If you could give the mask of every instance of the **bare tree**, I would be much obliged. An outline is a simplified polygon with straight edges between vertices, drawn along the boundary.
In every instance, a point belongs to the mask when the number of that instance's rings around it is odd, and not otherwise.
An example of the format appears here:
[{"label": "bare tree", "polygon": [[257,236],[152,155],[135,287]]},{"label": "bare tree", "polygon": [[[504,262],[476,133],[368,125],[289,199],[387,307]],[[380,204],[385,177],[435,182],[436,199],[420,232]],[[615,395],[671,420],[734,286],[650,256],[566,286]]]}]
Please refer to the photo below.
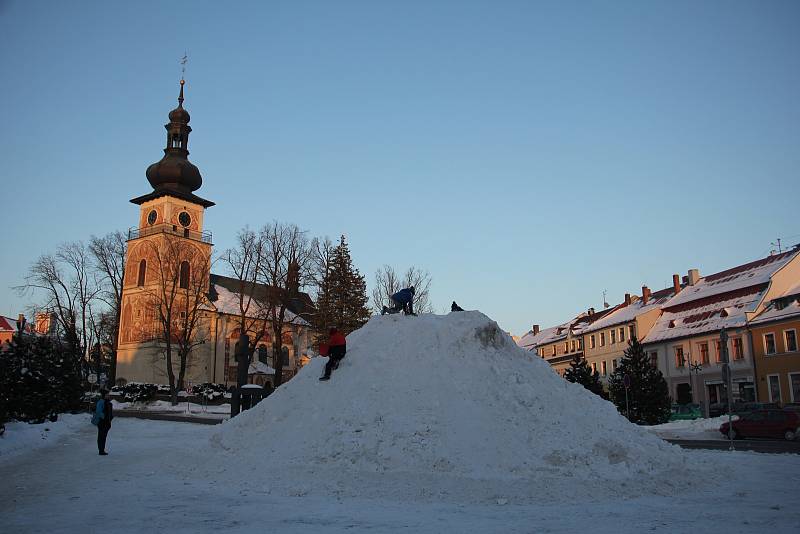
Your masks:
[{"label": "bare tree", "polygon": [[239,281],[238,293],[239,314],[238,318],[240,334],[250,334],[248,353],[251,360],[254,352],[260,342],[266,335],[269,328],[270,311],[266,299],[256,298],[259,293],[260,279],[266,251],[263,232],[257,233],[245,227],[237,235],[236,246],[225,251],[223,258],[233,276]]},{"label": "bare tree", "polygon": [[375,310],[380,310],[385,305],[389,303],[391,295],[402,289],[413,286],[415,290],[413,305],[415,313],[429,313],[433,311],[433,307],[429,299],[429,294],[431,278],[429,273],[414,266],[410,267],[402,277],[398,276],[392,266],[385,265],[376,271],[375,282],[372,292],[373,305]]},{"label": "bare tree", "polygon": [[[148,241],[148,257],[152,260],[147,263],[148,273],[154,275],[157,282],[146,287],[149,308],[155,311],[155,325],[152,334],[142,333],[142,339],[149,337],[159,345],[165,358],[166,370],[173,404],[177,404],[177,392],[183,388],[187,371],[193,364],[192,349],[207,341],[208,332],[200,327],[200,319],[206,311],[208,284],[211,266],[210,256],[187,240],[166,234],[163,240]],[[177,378],[174,366],[176,357],[178,368]]]},{"label": "bare tree", "polygon": [[91,339],[90,317],[92,303],[97,299],[100,289],[96,274],[91,267],[89,253],[85,245],[80,241],[60,245],[54,255],[47,254],[41,256],[32,264],[26,277],[26,283],[16,288],[20,295],[30,292],[40,292],[43,296],[43,302],[39,303],[39,308],[55,314],[60,331],[73,354],[79,358],[85,358]]},{"label": "bare tree", "polygon": [[313,321],[319,342],[327,335],[331,320],[329,311],[331,307],[330,275],[333,268],[333,262],[335,246],[328,236],[322,239],[316,238],[311,243],[311,276],[312,284],[315,290],[316,314]]},{"label": "bare tree", "polygon": [[263,303],[267,309],[272,330],[272,342],[273,364],[275,371],[275,386],[282,384],[283,359],[281,349],[284,327],[287,323],[287,310],[290,314],[289,305],[299,296],[299,289],[307,283],[310,277],[311,249],[306,232],[293,225],[275,221],[261,229],[261,235],[264,245],[264,256],[259,277],[264,284],[268,286]]},{"label": "bare tree", "polygon": [[92,236],[89,243],[89,250],[92,256],[95,270],[99,273],[99,277],[102,287],[99,297],[108,307],[111,312],[102,314],[96,330],[102,344],[108,344],[110,351],[109,373],[108,382],[113,384],[116,378],[116,366],[119,337],[119,326],[122,308],[121,304],[126,253],[126,240],[124,235],[117,230],[102,237]]}]

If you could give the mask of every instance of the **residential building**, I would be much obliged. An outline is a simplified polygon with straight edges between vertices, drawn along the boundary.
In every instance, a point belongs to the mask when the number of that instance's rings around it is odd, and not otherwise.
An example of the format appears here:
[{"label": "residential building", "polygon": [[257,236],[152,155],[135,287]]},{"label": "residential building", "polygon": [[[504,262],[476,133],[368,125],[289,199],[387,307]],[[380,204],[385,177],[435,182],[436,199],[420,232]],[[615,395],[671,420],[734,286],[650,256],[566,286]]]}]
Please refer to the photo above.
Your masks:
[{"label": "residential building", "polygon": [[800,334],[800,281],[767,303],[762,312],[748,323],[752,342],[758,398],[759,402],[800,403],[800,354],[798,338]]},{"label": "residential building", "polygon": [[642,286],[642,297],[626,294],[623,302],[612,308],[610,312],[583,330],[584,345],[586,346],[585,357],[591,367],[598,369],[601,381],[605,384],[616,369],[628,346],[629,340],[635,336],[641,341],[655,323],[661,313],[661,307],[681,288],[675,275],[675,286],[654,293],[646,286]]},{"label": "residential building", "polygon": [[704,277],[695,269],[688,271],[683,289],[664,304],[661,316],[643,339],[646,351],[656,360],[668,384],[670,393],[678,403],[693,402],[703,405],[707,414],[711,405],[724,402],[727,398],[723,385],[723,354],[720,336],[722,328],[728,333],[727,347],[733,384],[732,401],[754,401],[756,396],[753,353],[747,330],[748,320],[762,312],[767,302],[782,294],[800,278],[800,259],[796,250],[777,254]]}]

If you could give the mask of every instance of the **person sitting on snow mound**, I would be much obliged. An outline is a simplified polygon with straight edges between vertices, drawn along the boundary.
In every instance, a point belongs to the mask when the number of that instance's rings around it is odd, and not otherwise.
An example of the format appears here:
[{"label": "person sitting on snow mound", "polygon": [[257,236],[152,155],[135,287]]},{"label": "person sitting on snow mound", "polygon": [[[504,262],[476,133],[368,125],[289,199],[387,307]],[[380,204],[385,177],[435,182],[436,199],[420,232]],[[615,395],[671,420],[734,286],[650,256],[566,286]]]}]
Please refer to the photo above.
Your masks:
[{"label": "person sitting on snow mound", "polygon": [[318,380],[329,380],[332,370],[337,369],[341,360],[345,357],[346,351],[346,338],[335,328],[331,328],[329,332],[329,340],[327,348],[327,351],[329,359],[325,367],[325,374]]},{"label": "person sitting on snow mound", "polygon": [[390,297],[392,302],[392,307],[388,307],[384,306],[381,314],[383,315],[387,313],[394,314],[402,311],[407,315],[415,316],[416,315],[413,310],[413,298],[415,293],[415,289],[413,286],[403,289],[394,294]]},{"label": "person sitting on snow mound", "polygon": [[457,305],[456,301],[453,301],[451,307],[451,312],[462,311],[464,311],[464,309]]}]

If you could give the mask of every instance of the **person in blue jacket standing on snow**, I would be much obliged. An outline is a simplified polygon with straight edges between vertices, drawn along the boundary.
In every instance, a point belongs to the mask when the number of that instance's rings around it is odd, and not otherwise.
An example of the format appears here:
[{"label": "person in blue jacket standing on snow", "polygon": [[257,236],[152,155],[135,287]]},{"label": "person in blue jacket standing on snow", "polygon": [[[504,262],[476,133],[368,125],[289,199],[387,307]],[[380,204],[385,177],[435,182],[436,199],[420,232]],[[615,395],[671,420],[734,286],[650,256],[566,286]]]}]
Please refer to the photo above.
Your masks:
[{"label": "person in blue jacket standing on snow", "polygon": [[107,398],[108,391],[104,388],[100,390],[101,397],[97,402],[96,407],[92,422],[97,425],[98,429],[97,446],[98,444],[99,455],[105,455],[109,454],[105,450],[106,441],[108,433],[111,427],[111,422],[113,418],[113,410],[111,400]]},{"label": "person in blue jacket standing on snow", "polygon": [[382,315],[387,313],[392,314],[402,311],[407,315],[416,315],[413,310],[413,301],[415,290],[413,286],[399,291],[391,296],[392,304],[391,308],[384,306],[382,310]]}]

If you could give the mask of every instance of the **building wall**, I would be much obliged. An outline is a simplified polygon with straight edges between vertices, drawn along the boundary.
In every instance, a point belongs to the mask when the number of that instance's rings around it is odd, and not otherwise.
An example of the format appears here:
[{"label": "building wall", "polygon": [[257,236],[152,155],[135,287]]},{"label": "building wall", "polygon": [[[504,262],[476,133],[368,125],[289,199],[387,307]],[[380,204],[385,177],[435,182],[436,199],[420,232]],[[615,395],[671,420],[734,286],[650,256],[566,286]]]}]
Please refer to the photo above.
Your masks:
[{"label": "building wall", "polygon": [[[659,367],[667,382],[671,396],[675,402],[681,402],[681,388],[691,388],[691,402],[701,404],[707,414],[710,404],[723,401],[722,383],[722,362],[717,359],[715,342],[719,340],[719,332],[712,332],[697,336],[648,344],[644,348],[648,355],[655,355]],[[729,330],[728,350],[733,384],[733,401],[750,400],[747,396],[754,395],[755,378],[753,371],[753,359],[749,344],[749,339],[746,329]],[[686,361],[683,366],[677,365],[676,347],[681,347]],[[741,359],[734,359],[734,347],[736,338],[741,342]],[[706,344],[708,348],[708,363],[702,362],[701,345]],[[690,372],[690,363],[699,363],[702,368],[698,373]]]},{"label": "building wall", "polygon": [[[601,379],[605,384],[615,368],[615,361],[619,362],[627,346],[631,331],[630,326],[634,323],[624,323],[584,334],[585,357],[589,366],[597,369]],[[594,347],[592,347],[592,337],[594,337]]]},{"label": "building wall", "polygon": [[[800,393],[798,389],[800,385],[800,353],[796,348],[793,352],[787,346],[786,331],[794,331],[795,345],[798,345],[798,336],[800,336],[800,318],[771,323],[766,325],[751,327],[750,332],[752,337],[758,388],[758,402],[800,402]],[[773,334],[775,342],[775,353],[767,355],[765,338],[766,334]],[[770,377],[777,375],[780,399],[771,393]],[[795,381],[795,387],[792,387],[792,377]]]}]

